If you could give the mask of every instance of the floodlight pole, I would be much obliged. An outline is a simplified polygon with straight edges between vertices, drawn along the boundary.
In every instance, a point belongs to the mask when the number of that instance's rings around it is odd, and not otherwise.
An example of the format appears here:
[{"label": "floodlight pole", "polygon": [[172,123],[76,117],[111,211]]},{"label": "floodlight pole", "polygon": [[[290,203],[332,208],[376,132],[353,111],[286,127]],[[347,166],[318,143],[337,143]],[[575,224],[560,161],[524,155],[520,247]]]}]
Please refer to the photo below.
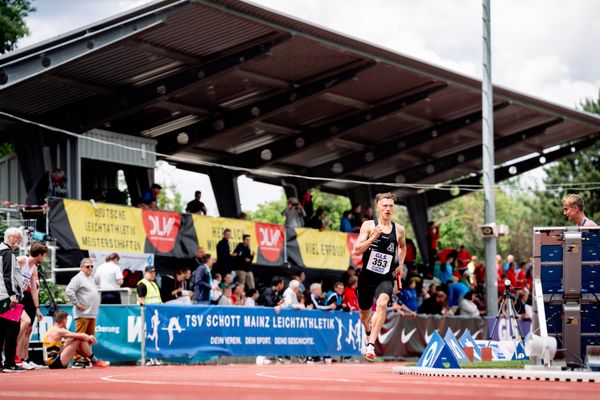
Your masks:
[{"label": "floodlight pole", "polygon": [[[485,224],[495,223],[495,195],[494,188],[495,182],[494,167],[495,163],[494,159],[493,90],[491,75],[492,71],[491,50],[491,21],[490,0],[482,0],[483,16],[483,64],[482,97],[482,169],[483,175]],[[498,310],[496,258],[496,240],[495,236],[485,237],[486,293],[486,307],[488,316],[496,315]]]}]

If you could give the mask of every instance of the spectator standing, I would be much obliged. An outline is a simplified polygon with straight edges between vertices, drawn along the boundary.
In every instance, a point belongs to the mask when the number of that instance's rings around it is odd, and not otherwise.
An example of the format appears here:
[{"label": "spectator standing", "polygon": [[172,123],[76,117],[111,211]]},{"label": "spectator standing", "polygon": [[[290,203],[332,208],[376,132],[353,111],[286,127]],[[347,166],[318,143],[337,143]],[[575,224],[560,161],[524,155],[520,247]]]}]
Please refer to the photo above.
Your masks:
[{"label": "spectator standing", "polygon": [[268,307],[274,307],[280,304],[282,298],[281,293],[284,287],[283,279],[278,276],[272,277],[272,286],[264,290],[264,291],[259,298],[258,304]]},{"label": "spectator standing", "polygon": [[140,207],[149,209],[153,209],[157,208],[158,204],[158,196],[162,190],[162,186],[158,184],[153,183],[150,188],[150,189],[143,193],[140,200]]},{"label": "spectator standing", "polygon": [[[76,333],[82,334],[94,337],[96,326],[96,320],[99,308],[100,298],[97,288],[92,277],[94,267],[91,258],[83,258],[80,263],[80,272],[72,278],[66,288],[65,293],[73,305],[73,317],[76,323]],[[88,361],[81,354],[77,354],[74,359],[73,368],[84,368],[89,366]],[[96,359],[91,352],[90,358],[93,367],[106,367],[111,363]]]},{"label": "spectator standing", "polygon": [[306,227],[316,229],[322,231],[325,229],[324,214],[324,209],[321,207],[319,207],[311,218],[309,218],[307,222]]},{"label": "spectator standing", "polygon": [[[21,231],[17,228],[12,227],[5,230],[4,242],[0,244],[0,259],[2,263],[2,280],[0,280],[0,313],[3,313],[17,306],[22,296],[21,289],[21,275],[18,267],[18,263],[13,253],[14,250],[18,248],[22,240],[22,236]],[[25,369],[16,365],[15,360],[20,325],[19,321],[14,321],[4,318],[0,318],[0,356],[3,349],[4,351],[4,359],[3,372],[24,372]]]},{"label": "spectator standing", "polygon": [[343,213],[340,223],[340,230],[341,232],[350,233],[354,233],[359,232],[352,225],[352,217],[353,219],[352,211],[348,210]]},{"label": "spectator standing", "polygon": [[506,271],[508,270],[511,263],[514,263],[514,257],[512,254],[508,254],[507,257],[506,262],[503,267],[503,270]]},{"label": "spectator standing", "polygon": [[223,232],[223,237],[218,243],[216,247],[217,253],[217,261],[216,270],[220,273],[224,275],[228,273],[232,272],[234,259],[233,258],[229,241],[231,237],[231,230],[227,227]]},{"label": "spectator standing", "polygon": [[187,213],[203,215],[207,215],[207,209],[205,205],[201,200],[200,202],[201,196],[201,192],[199,191],[195,191],[194,198],[194,199],[187,203],[186,210]]},{"label": "spectator standing", "polygon": [[245,289],[253,289],[255,286],[253,271],[251,271],[251,265],[255,255],[255,252],[250,249],[250,235],[244,234],[242,237],[243,241],[236,246],[232,255],[234,258],[234,262],[236,269],[237,282],[243,285]]},{"label": "spectator standing", "polygon": [[211,297],[211,293],[213,289],[212,268],[213,264],[213,260],[210,254],[204,254],[201,259],[197,268],[193,275],[194,277],[194,295],[195,303],[198,304],[208,305],[212,299]]},{"label": "spectator standing", "polygon": [[406,244],[407,248],[406,251],[405,264],[409,270],[411,266],[415,265],[416,259],[416,247],[414,243],[411,238],[406,238]]},{"label": "spectator standing", "polygon": [[507,269],[505,270],[506,276],[507,279],[510,280],[512,289],[517,287],[517,273],[515,269],[515,264],[514,262],[510,262]]},{"label": "spectator standing", "polygon": [[437,253],[438,249],[438,241],[440,237],[440,224],[430,221],[428,224],[427,237],[428,259],[429,269],[428,273],[433,273]]},{"label": "spectator standing", "polygon": [[101,292],[101,304],[121,304],[121,299],[119,289],[123,283],[124,279],[120,266],[118,265],[120,258],[118,254],[113,252],[107,255],[105,259],[106,262],[100,265],[95,272],[94,277],[95,283],[98,285]]},{"label": "spectator standing", "polygon": [[144,278],[138,283],[136,290],[138,299],[137,300],[138,305],[155,304],[159,304],[163,302],[160,295],[160,290],[156,282],[156,269],[152,266],[145,266]]},{"label": "spectator standing", "polygon": [[38,265],[42,262],[48,252],[48,248],[42,243],[38,242],[33,242],[30,248],[30,253],[29,257],[18,257],[17,259],[23,279],[22,284],[23,296],[21,303],[24,308],[21,318],[21,322],[19,335],[17,343],[17,357],[21,362],[21,366],[26,369],[32,369],[40,367],[36,364],[30,361],[28,356],[31,332],[33,323],[36,317],[40,322],[43,318],[39,305]]},{"label": "spectator standing", "polygon": [[442,284],[447,284],[453,280],[453,264],[454,260],[452,257],[448,257],[445,262],[441,272],[440,280],[442,281]]},{"label": "spectator standing", "polygon": [[467,266],[471,260],[471,255],[468,250],[463,246],[465,245],[461,245],[459,249],[457,254],[458,268],[461,273],[467,268]]},{"label": "spectator standing", "polygon": [[304,218],[306,214],[303,207],[300,204],[297,198],[291,196],[288,200],[288,205],[286,209],[282,211],[282,214],[285,218],[285,226],[294,228],[297,227],[304,227]]},{"label": "spectator standing", "polygon": [[367,206],[365,210],[365,212],[362,219],[363,219],[363,222],[369,220],[373,220],[374,218],[374,214],[373,209],[371,206]]},{"label": "spectator standing", "polygon": [[351,213],[352,213],[351,225],[353,228],[355,232],[361,231],[360,230],[360,226],[361,228],[363,220],[362,211],[362,207],[360,203],[354,203],[352,207]]}]

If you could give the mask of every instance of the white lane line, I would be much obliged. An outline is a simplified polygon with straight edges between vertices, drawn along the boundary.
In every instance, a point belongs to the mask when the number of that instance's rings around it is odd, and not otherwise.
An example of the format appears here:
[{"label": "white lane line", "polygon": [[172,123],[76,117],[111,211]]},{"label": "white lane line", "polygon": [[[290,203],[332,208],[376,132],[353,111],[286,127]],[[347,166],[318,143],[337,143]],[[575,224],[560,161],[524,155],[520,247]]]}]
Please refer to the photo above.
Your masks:
[{"label": "white lane line", "polygon": [[268,378],[277,379],[293,380],[310,381],[326,381],[339,382],[364,383],[367,381],[353,379],[343,378],[329,378],[311,377],[289,376],[290,375],[282,376],[278,376],[269,374],[266,372],[256,373],[257,376]]}]

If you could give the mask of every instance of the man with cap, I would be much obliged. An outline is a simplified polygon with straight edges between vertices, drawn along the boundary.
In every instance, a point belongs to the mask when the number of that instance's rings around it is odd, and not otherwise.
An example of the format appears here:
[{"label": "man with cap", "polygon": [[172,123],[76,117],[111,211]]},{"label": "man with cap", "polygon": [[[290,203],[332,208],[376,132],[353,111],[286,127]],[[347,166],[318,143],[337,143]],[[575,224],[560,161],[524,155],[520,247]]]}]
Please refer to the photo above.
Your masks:
[{"label": "man with cap", "polygon": [[148,304],[158,304],[162,303],[160,294],[160,290],[156,282],[156,271],[154,266],[146,266],[144,276],[142,280],[138,283],[137,288],[137,298],[138,296],[137,304],[142,306]]}]

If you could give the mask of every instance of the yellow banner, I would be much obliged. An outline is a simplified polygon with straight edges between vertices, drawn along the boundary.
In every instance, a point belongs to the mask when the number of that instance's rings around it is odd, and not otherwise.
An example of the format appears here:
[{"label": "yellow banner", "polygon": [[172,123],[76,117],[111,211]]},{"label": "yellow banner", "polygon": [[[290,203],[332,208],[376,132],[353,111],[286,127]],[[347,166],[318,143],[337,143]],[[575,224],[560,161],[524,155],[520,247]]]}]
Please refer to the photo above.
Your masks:
[{"label": "yellow banner", "polygon": [[327,231],[320,231],[308,228],[295,228],[297,235],[297,240],[303,263],[306,267],[340,270],[345,270],[349,267],[350,253],[347,246],[347,234],[341,232]]},{"label": "yellow banner", "polygon": [[142,209],[136,208],[98,203],[94,207],[91,202],[64,199],[64,206],[72,231],[80,248],[84,250],[90,249],[129,253],[144,253],[146,235],[142,218]]},{"label": "yellow banner", "polygon": [[217,244],[223,237],[223,231],[228,227],[232,232],[231,238],[229,242],[231,251],[234,250],[238,243],[242,242],[242,238],[243,234],[250,234],[250,247],[252,251],[257,252],[257,241],[254,222],[242,220],[225,218],[217,218],[197,215],[193,214],[193,223],[199,246],[204,248],[211,255],[216,256],[216,248]]}]

